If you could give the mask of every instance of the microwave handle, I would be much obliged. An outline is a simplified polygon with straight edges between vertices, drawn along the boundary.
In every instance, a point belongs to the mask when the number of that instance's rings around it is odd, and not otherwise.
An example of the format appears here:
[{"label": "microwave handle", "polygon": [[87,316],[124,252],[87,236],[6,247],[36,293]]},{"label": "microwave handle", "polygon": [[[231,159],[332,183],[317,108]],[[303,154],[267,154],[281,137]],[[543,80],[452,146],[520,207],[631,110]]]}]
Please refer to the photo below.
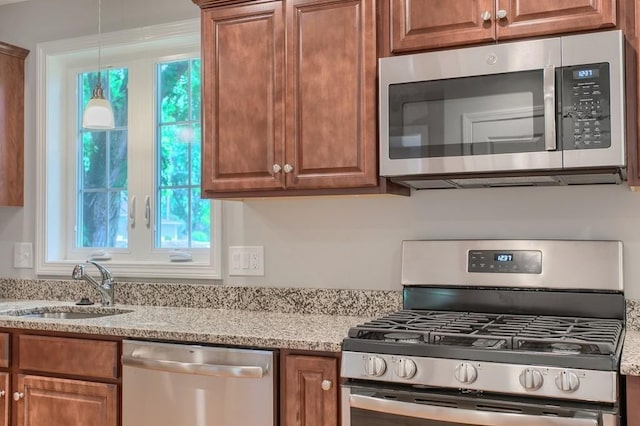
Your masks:
[{"label": "microwave handle", "polygon": [[543,68],[543,95],[544,111],[545,143],[545,150],[552,151],[557,149],[555,117],[555,68],[551,66]]},{"label": "microwave handle", "polygon": [[[432,406],[424,404],[411,403],[382,399],[361,395],[351,395],[349,399],[350,407],[381,413],[431,420],[465,424],[492,426],[537,426],[541,424],[541,416],[512,413],[505,413],[490,411],[477,411],[438,406]],[[595,417],[579,418],[557,417],[544,417],[544,424],[551,426],[598,426],[600,421]]]}]

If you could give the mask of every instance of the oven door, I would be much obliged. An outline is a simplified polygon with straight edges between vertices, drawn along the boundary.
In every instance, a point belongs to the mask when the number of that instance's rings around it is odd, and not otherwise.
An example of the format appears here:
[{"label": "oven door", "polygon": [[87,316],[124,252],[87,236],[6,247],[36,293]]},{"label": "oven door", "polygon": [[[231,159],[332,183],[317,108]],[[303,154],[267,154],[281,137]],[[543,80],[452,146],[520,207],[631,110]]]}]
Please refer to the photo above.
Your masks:
[{"label": "oven door", "polygon": [[433,52],[380,59],[380,167],[382,176],[396,176],[422,174],[443,174],[521,170],[545,170],[562,168],[562,150],[557,145],[555,91],[556,70],[561,66],[560,38]]},{"label": "oven door", "polygon": [[422,390],[418,391],[377,387],[366,387],[342,385],[342,426],[531,426],[619,426],[620,422],[616,407],[591,405],[577,403],[573,406],[565,402],[546,401],[542,402],[515,397],[489,397],[444,390],[436,392]]}]

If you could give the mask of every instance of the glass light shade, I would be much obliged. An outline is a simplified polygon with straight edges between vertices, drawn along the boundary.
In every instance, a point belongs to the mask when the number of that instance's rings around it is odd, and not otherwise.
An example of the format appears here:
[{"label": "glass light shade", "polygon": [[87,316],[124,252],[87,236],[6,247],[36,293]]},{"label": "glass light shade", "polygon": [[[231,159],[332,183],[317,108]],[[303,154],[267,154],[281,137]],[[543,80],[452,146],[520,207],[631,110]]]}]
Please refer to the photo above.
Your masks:
[{"label": "glass light shade", "polygon": [[104,98],[102,88],[99,83],[94,90],[92,98],[88,103],[83,113],[82,126],[83,128],[100,130],[113,129],[115,126],[113,110],[109,101]]}]

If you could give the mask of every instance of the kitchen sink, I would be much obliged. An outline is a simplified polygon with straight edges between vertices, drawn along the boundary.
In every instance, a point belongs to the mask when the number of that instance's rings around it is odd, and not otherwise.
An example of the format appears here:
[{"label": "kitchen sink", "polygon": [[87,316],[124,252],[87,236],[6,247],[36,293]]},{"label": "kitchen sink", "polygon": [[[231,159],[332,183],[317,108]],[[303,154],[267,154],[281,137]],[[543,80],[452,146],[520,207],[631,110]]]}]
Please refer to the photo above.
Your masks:
[{"label": "kitchen sink", "polygon": [[116,315],[131,312],[131,310],[108,308],[100,308],[96,307],[84,308],[68,306],[62,307],[41,307],[7,312],[4,314],[26,318],[66,319],[86,319],[97,318]]}]

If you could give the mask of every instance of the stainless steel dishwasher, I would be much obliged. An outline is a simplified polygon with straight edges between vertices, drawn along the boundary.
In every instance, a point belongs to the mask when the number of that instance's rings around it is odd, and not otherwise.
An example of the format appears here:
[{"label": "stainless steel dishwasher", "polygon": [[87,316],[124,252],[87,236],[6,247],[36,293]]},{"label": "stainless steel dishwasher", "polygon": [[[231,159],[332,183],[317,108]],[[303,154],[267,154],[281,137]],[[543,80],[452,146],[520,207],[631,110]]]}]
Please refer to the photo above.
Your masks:
[{"label": "stainless steel dishwasher", "polygon": [[242,425],[261,426],[271,426],[275,425],[274,370],[274,352],[262,350],[250,350],[125,340],[123,344],[122,362],[123,366],[122,399],[124,426],[238,426]]}]

